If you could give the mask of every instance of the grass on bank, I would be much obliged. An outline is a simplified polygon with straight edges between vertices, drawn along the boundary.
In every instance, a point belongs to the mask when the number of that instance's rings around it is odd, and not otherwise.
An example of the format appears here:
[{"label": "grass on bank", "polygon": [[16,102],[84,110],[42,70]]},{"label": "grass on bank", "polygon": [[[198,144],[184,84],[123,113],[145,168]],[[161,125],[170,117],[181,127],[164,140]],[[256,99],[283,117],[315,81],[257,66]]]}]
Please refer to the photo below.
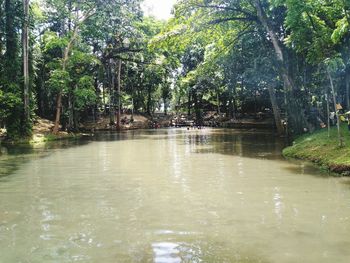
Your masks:
[{"label": "grass on bank", "polygon": [[48,142],[54,141],[65,140],[70,140],[79,139],[84,136],[88,136],[86,134],[80,133],[60,133],[56,135],[51,133],[49,134],[33,134],[31,137],[27,138],[22,138],[14,139],[10,140],[5,138],[7,137],[0,138],[0,144],[7,145],[31,145],[44,144]]},{"label": "grass on bank", "polygon": [[64,133],[62,134],[57,134],[59,135],[52,134],[48,134],[44,135],[40,134],[34,134],[32,138],[29,142],[31,144],[45,143],[46,142],[54,141],[66,139],[78,139],[82,137],[82,134],[80,133]]},{"label": "grass on bank", "polygon": [[350,133],[346,124],[341,125],[341,131],[343,135],[345,146],[343,147],[339,147],[336,127],[332,127],[328,138],[328,129],[323,129],[311,134],[306,134],[298,138],[294,141],[293,145],[283,150],[283,155],[286,157],[307,160],[314,162],[326,169],[344,175],[350,175]]}]

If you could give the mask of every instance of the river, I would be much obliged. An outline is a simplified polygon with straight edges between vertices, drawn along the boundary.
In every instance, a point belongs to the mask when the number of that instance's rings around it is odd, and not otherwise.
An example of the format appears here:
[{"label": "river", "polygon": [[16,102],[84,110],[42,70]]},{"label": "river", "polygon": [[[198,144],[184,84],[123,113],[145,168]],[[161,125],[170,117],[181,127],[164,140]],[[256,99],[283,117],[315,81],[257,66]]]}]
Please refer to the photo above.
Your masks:
[{"label": "river", "polygon": [[171,129],[147,131],[131,131],[118,134],[99,134],[94,138],[77,142],[61,142],[37,149],[9,149],[7,154],[0,155],[0,263],[21,262],[186,262],[292,263],[299,262],[316,263],[329,262],[350,263],[350,179],[328,176],[307,163],[286,161],[280,155],[285,143],[268,132],[206,129],[200,130]]}]

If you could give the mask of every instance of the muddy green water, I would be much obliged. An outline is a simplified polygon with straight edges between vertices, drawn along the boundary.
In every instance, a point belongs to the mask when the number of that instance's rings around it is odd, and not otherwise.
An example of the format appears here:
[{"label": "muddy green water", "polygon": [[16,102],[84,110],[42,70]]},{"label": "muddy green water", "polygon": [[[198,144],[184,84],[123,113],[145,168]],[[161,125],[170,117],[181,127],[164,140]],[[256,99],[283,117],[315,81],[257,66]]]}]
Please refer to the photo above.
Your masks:
[{"label": "muddy green water", "polygon": [[168,130],[127,132],[120,134],[102,134],[90,141],[60,144],[42,149],[11,149],[0,157],[0,262],[103,262],[200,262],[293,263],[298,262],[317,263],[328,262],[350,263],[350,179],[330,177],[304,163],[287,162],[281,158],[280,152],[284,144],[267,133],[229,130]]}]

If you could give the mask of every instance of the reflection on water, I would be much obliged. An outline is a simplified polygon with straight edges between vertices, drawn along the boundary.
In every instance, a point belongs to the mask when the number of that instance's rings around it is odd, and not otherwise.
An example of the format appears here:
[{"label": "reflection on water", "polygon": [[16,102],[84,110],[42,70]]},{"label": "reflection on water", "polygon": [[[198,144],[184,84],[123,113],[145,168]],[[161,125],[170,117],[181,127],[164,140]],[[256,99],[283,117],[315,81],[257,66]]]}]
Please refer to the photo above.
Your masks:
[{"label": "reflection on water", "polygon": [[305,163],[293,163],[283,160],[279,154],[285,143],[268,133],[261,132],[226,130],[192,130],[178,129],[99,134],[93,140],[61,143],[38,149],[11,149],[0,157],[0,172],[3,166],[13,167],[2,173],[9,175],[0,178],[0,262],[222,262],[261,263],[288,262],[349,262],[350,198],[349,179],[328,177]]},{"label": "reflection on water", "polygon": [[60,150],[66,148],[77,147],[88,143],[87,138],[83,138],[78,140],[72,139],[63,139],[58,141],[48,142],[44,144],[35,144],[11,145],[4,146],[0,145],[0,178],[10,175],[22,164],[28,161],[32,160],[36,158],[42,158],[48,156],[52,151],[56,150]]},{"label": "reflection on water", "polygon": [[255,131],[246,131],[242,133],[242,131],[218,130],[210,130],[209,132],[204,130],[200,133],[189,132],[185,138],[184,144],[188,145],[197,153],[216,153],[233,155],[256,158],[277,159],[282,159],[281,152],[286,145],[284,141],[276,137],[271,133]]}]

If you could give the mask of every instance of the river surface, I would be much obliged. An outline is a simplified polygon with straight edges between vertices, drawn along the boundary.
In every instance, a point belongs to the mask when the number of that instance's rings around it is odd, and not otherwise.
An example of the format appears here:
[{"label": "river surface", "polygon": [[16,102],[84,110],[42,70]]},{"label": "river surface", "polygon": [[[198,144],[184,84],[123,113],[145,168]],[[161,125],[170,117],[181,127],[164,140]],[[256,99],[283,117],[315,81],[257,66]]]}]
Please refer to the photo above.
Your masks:
[{"label": "river surface", "polygon": [[166,130],[126,132],[119,134],[100,134],[93,139],[76,142],[60,142],[44,148],[34,149],[7,149],[8,153],[0,155],[0,263],[21,262],[94,262],[98,263],[121,262],[206,262],[275,263],[295,262],[316,263],[350,263],[350,178],[335,178],[322,173],[308,164],[283,160],[280,153],[285,143],[264,132],[204,129],[200,130],[170,129]]}]

